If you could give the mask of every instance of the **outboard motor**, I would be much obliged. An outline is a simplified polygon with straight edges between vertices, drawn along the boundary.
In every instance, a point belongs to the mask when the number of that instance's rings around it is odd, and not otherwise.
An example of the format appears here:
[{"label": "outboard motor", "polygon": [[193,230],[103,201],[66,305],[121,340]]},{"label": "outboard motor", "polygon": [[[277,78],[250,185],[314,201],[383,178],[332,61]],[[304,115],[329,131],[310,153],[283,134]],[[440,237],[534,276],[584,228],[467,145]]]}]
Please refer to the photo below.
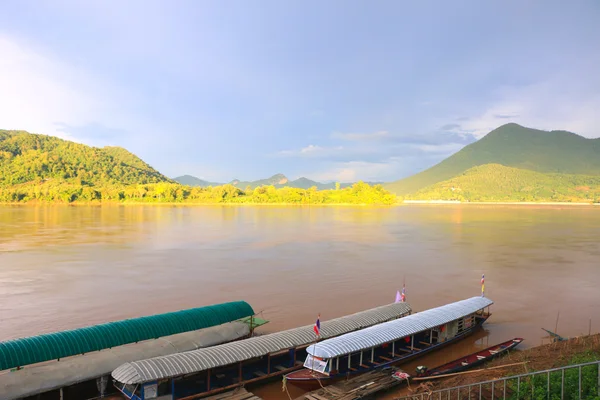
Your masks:
[{"label": "outboard motor", "polygon": [[420,376],[426,373],[428,368],[425,366],[418,366],[416,369],[417,376]]}]

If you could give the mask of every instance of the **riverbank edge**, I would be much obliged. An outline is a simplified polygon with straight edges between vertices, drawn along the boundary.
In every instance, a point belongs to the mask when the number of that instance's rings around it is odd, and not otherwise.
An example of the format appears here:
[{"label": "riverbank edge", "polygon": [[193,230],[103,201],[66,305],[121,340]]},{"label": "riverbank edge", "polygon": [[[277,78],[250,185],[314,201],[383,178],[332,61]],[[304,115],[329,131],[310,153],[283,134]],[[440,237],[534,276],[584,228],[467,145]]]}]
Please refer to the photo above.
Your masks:
[{"label": "riverbank edge", "polygon": [[498,367],[504,365],[525,362],[522,366],[503,369],[488,370],[484,369],[478,372],[431,381],[427,384],[416,386],[411,394],[427,393],[428,391],[448,389],[459,386],[507,377],[525,373],[578,364],[571,361],[576,357],[590,357],[600,361],[600,333],[595,334],[578,336],[563,341],[543,344],[522,350],[514,349],[509,354],[485,364],[485,368]]},{"label": "riverbank edge", "polygon": [[128,201],[124,202],[114,201],[90,201],[84,202],[80,201],[68,203],[66,202],[51,202],[39,201],[17,202],[0,202],[0,206],[172,206],[195,207],[217,206],[238,207],[272,206],[279,207],[350,207],[373,208],[420,205],[432,206],[449,205],[485,205],[536,206],[600,206],[600,203],[580,202],[487,202],[470,202],[435,200],[401,200],[395,203],[388,204],[352,203],[305,204],[293,203],[212,203],[190,202],[134,202]]},{"label": "riverbank edge", "polygon": [[586,202],[540,202],[500,201],[478,202],[465,202],[457,201],[435,200],[403,200],[401,204],[410,205],[511,205],[532,206],[547,205],[554,206],[558,205],[575,206],[600,206],[600,203]]},{"label": "riverbank edge", "polygon": [[163,206],[202,207],[255,207],[259,206],[282,207],[368,207],[372,208],[379,207],[391,207],[399,205],[398,203],[390,204],[345,203],[315,204],[281,203],[207,203],[185,202],[113,202],[109,201],[105,202],[91,202],[74,202],[70,203],[62,202],[0,202],[0,206],[72,206],[76,207],[83,206],[94,206],[98,207],[107,206],[111,207],[120,206]]}]

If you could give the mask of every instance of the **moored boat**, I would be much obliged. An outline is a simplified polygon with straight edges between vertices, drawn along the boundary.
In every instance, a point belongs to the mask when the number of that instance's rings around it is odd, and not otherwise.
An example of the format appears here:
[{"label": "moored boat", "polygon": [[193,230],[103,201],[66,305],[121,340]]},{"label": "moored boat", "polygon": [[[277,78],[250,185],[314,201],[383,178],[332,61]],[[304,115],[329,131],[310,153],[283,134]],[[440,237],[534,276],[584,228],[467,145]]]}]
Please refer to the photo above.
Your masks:
[{"label": "moored boat", "polygon": [[321,324],[310,325],[279,332],[256,336],[240,341],[201,349],[125,363],[112,372],[114,386],[128,399],[138,400],[151,398],[148,393],[158,393],[161,399],[199,398],[222,393],[243,385],[275,379],[289,372],[302,368],[307,346],[314,342],[316,326],[320,337],[326,339],[374,325],[407,316],[413,311],[408,303],[393,303],[345,316],[325,321]]},{"label": "moored boat", "polygon": [[490,317],[489,308],[494,302],[484,297],[474,297],[421,312],[397,320],[384,323],[319,342],[308,347],[303,369],[284,375],[288,383],[310,390],[330,384],[341,379],[404,362],[447,345],[467,336],[475,331]]},{"label": "moored boat", "polygon": [[449,374],[459,372],[482,364],[505,353],[519,345],[524,339],[522,338],[515,338],[510,340],[473,353],[429,370],[425,367],[419,366],[417,369],[417,377],[422,378]]}]

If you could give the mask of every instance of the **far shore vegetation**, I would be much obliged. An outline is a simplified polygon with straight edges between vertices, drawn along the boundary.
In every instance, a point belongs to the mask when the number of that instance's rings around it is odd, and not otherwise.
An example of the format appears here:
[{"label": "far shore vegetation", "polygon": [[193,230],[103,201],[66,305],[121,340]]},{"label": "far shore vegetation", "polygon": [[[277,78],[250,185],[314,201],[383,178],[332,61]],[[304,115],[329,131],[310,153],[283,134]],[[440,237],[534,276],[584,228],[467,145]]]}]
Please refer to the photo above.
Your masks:
[{"label": "far shore vegetation", "polygon": [[116,147],[96,148],[50,136],[29,133],[22,131],[10,131],[0,130],[0,203],[115,203],[172,203],[205,204],[292,204],[389,205],[397,202],[397,197],[386,190],[381,186],[358,182],[349,187],[341,188],[338,183],[334,189],[318,191],[316,187],[305,189],[300,188],[267,186],[239,188],[230,184],[205,188],[182,185],[163,175],[135,155],[122,148]]},{"label": "far shore vegetation", "polygon": [[[478,142],[468,146],[431,169],[415,175],[415,179],[424,174],[432,179],[418,179],[418,185],[404,185],[402,190],[391,184],[385,185],[357,182],[348,187],[341,183],[313,186],[316,182],[302,178],[301,187],[290,187],[285,176],[278,174],[268,179],[254,182],[240,182],[204,187],[185,185],[167,177],[127,150],[119,147],[96,148],[50,136],[18,131],[0,130],[0,203],[23,204],[39,203],[66,204],[178,204],[199,205],[220,204],[243,205],[261,204],[284,205],[395,205],[410,201],[500,203],[600,203],[600,161],[587,153],[596,155],[600,140],[589,140],[564,132],[542,133],[510,124],[496,130]],[[513,143],[513,148],[524,142],[528,144],[526,155],[517,160],[509,159],[501,161],[518,166],[508,167],[501,163],[488,162],[491,149],[498,149],[492,145],[501,139]],[[545,149],[546,141],[561,143],[561,152],[579,156],[558,158],[536,153],[534,149]],[[537,160],[535,164],[522,164],[528,159]],[[513,154],[506,148],[499,155]],[[556,165],[560,167],[560,173],[553,170]],[[445,173],[430,175],[437,170]]]},{"label": "far shore vegetation", "polygon": [[358,182],[348,188],[327,190],[289,188],[291,187],[277,188],[270,186],[264,186],[245,191],[231,185],[204,188],[184,186],[179,184],[165,182],[153,184],[101,186],[91,186],[62,182],[58,183],[46,182],[42,184],[31,183],[8,187],[0,187],[0,202],[9,203],[116,203],[124,203],[155,204],[159,203],[204,204],[283,204],[300,205],[304,204],[325,205],[389,205],[397,203],[397,197],[391,194],[379,185],[371,186],[362,182]]}]

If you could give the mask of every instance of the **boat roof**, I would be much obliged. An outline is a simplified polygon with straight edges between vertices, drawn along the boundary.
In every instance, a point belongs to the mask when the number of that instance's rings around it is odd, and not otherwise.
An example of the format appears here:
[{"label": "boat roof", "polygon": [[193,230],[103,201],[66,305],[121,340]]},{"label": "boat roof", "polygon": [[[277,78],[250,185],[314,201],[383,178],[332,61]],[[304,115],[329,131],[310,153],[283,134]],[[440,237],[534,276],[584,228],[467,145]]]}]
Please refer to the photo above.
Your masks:
[{"label": "boat roof", "polygon": [[248,322],[237,321],[217,326],[141,342],[76,356],[54,361],[32,365],[16,371],[6,371],[0,374],[0,399],[18,399],[32,396],[90,380],[102,376],[109,375],[113,370],[126,361],[133,361],[211,346],[242,338],[250,333],[250,328]]},{"label": "boat roof", "polygon": [[413,314],[397,320],[391,321],[323,341],[308,347],[307,352],[312,355],[326,359],[348,354],[375,347],[412,335],[416,333],[436,327],[465,316],[491,305],[493,301],[485,297],[474,297]]},{"label": "boat roof", "polygon": [[215,326],[255,314],[251,306],[246,301],[235,301],[178,311],[117,321],[70,330],[52,333],[0,342],[0,370],[4,370],[72,356],[115,347],[127,344]]},{"label": "boat roof", "polygon": [[[113,371],[112,377],[119,382],[127,384],[137,384],[199,372],[212,368],[216,368],[259,357],[291,348],[302,347],[314,342],[315,336],[312,324],[298,328],[254,337],[240,341],[224,344],[208,348],[123,364]],[[329,338],[408,315],[412,310],[409,304],[400,302],[386,305],[331,320],[322,321],[320,330],[321,338]]]}]

